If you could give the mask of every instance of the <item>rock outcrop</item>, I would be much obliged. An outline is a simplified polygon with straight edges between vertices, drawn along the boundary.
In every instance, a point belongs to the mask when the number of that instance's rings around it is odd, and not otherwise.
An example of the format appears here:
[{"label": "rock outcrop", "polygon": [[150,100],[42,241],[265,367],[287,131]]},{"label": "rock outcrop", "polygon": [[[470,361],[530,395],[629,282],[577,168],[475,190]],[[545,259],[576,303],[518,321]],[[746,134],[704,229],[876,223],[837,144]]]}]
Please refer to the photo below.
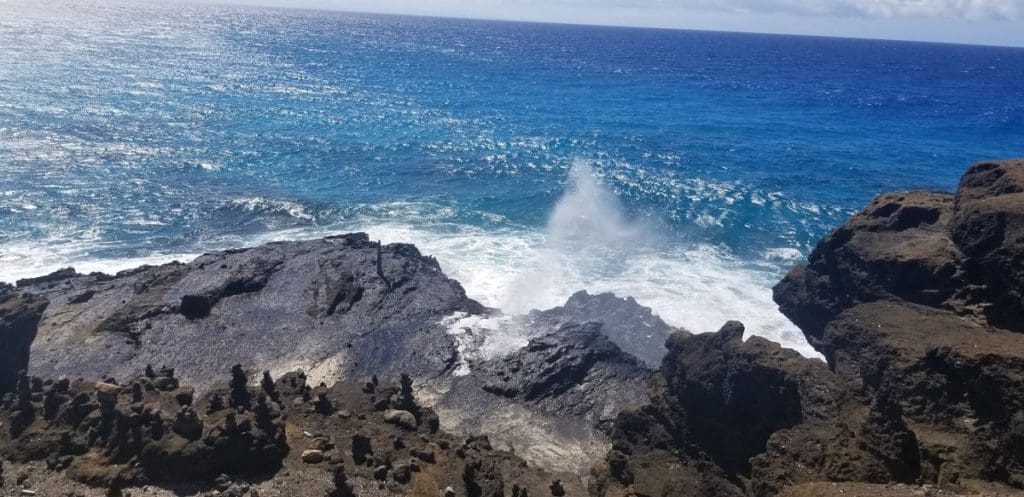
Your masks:
[{"label": "rock outcrop", "polygon": [[30,347],[37,333],[37,326],[48,303],[44,298],[20,292],[7,285],[0,284],[0,395],[14,391],[17,384],[18,374],[28,368]]},{"label": "rock outcrop", "polygon": [[460,285],[443,274],[435,260],[421,255],[412,245],[396,244],[381,247],[361,233],[312,241],[272,243],[254,248],[207,254],[187,264],[176,263],[121,272],[116,275],[81,275],[69,270],[18,283],[18,290],[43,296],[51,302],[39,325],[38,337],[32,348],[31,369],[35,375],[53,377],[68,375],[127,377],[150,363],[178,368],[184,381],[201,390],[209,388],[225,364],[256,365],[279,373],[301,367],[320,378],[360,378],[375,374],[396,376],[403,372],[426,378],[446,373],[457,356],[453,340],[438,323],[454,312],[472,314],[485,312],[483,306],[468,298]]},{"label": "rock outcrop", "polygon": [[966,282],[972,287],[963,295],[968,304],[980,307],[983,315],[993,326],[1024,332],[1024,159],[1002,162],[985,162],[972,166],[963,177],[955,198],[954,213],[950,228],[950,237],[963,254],[963,268]]},{"label": "rock outcrop", "polygon": [[486,434],[497,444],[513,448],[527,460],[542,467],[584,471],[608,449],[606,433],[619,411],[647,403],[645,389],[650,372],[641,361],[623,351],[604,334],[602,323],[562,324],[531,339],[526,346],[505,356],[473,363],[470,374],[455,378],[435,406],[444,416],[446,429],[463,434]]},{"label": "rock outcrop", "polygon": [[807,265],[793,269],[774,291],[781,310],[803,329],[809,340],[825,355],[830,367],[866,404],[877,405],[881,396],[892,397],[890,411],[900,410],[919,450],[895,459],[908,463],[919,457],[917,481],[950,486],[971,486],[971,482],[992,481],[1024,489],[1024,445],[1019,445],[1024,394],[1024,335],[1020,334],[1024,304],[1021,291],[1024,258],[1024,160],[977,163],[966,172],[955,195],[926,192],[882,195],[823,240],[812,254]]},{"label": "rock outcrop", "polygon": [[[744,326],[733,321],[716,333],[699,335],[676,334],[667,343],[669,351],[652,386],[651,404],[621,413],[613,429],[613,446],[604,464],[596,468],[594,491],[597,495],[618,495],[631,492],[642,495],[675,495],[683,489],[704,489],[688,495],[715,496],[751,495],[769,496],[792,484],[830,480],[878,482],[913,480],[899,464],[890,466],[878,442],[905,435],[906,431],[874,419],[871,406],[864,406],[826,365],[757,337],[743,341]],[[665,472],[664,467],[683,467],[685,471]]]},{"label": "rock outcrop", "polygon": [[952,494],[1013,495],[1024,493],[1024,403],[1024,337],[1019,330],[1021,242],[1024,230],[1018,215],[1024,208],[1024,161],[976,164],[966,174],[956,195],[924,191],[882,195],[821,241],[805,266],[794,268],[775,290],[777,303],[827,359],[827,364],[805,358],[758,338],[742,341],[742,326],[732,322],[714,335],[675,334],[666,343],[669,351],[650,390],[651,403],[621,414],[613,427],[613,446],[604,463],[595,467],[592,495],[689,495],[712,496],[833,495],[862,492],[866,495]]},{"label": "rock outcrop", "polygon": [[666,352],[664,345],[669,336],[680,329],[670,326],[653,313],[652,309],[641,305],[631,297],[622,298],[610,293],[592,295],[584,291],[579,291],[571,296],[564,305],[543,311],[533,311],[528,316],[534,327],[548,326],[554,329],[568,323],[583,323],[590,322],[601,323],[601,332],[626,353],[640,359],[654,368],[660,363]]},{"label": "rock outcrop", "polygon": [[526,346],[505,357],[479,364],[468,378],[479,383],[483,391],[534,406],[549,414],[579,419],[595,424],[612,420],[621,409],[646,401],[642,393],[648,373],[635,357],[625,353],[603,333],[602,325],[595,323],[578,324],[569,323],[552,332],[530,340]]},{"label": "rock outcrop", "polygon": [[822,240],[805,265],[795,268],[775,287],[775,298],[783,312],[803,330],[813,345],[818,346],[826,325],[843,311],[860,304],[885,300],[905,302],[948,311],[992,327],[1017,331],[1024,330],[1024,228],[1024,160],[977,163],[966,172],[956,193],[916,192],[884,194],[871,201],[865,208]]}]

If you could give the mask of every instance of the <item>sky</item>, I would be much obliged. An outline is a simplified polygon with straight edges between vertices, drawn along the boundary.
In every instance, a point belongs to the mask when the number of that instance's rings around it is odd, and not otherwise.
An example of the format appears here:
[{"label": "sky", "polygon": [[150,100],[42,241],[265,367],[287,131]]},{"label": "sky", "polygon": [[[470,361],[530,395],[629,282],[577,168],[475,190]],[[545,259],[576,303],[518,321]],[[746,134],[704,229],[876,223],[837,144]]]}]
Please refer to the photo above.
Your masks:
[{"label": "sky", "polygon": [[211,3],[226,4],[261,5],[386,13],[585,24],[614,25],[855,37],[999,45],[1024,46],[1024,0],[628,0],[204,0]]}]

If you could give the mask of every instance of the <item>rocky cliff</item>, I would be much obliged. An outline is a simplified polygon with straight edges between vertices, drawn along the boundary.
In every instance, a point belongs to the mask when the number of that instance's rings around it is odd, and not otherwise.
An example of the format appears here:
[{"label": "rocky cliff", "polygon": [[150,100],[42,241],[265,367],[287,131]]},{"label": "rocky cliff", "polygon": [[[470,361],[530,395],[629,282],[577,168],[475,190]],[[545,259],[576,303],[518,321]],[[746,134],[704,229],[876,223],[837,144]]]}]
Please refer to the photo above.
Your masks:
[{"label": "rocky cliff", "polygon": [[919,480],[948,484],[972,480],[994,480],[1019,488],[1024,487],[1024,431],[1024,335],[1019,334],[1024,303],[1021,291],[1024,260],[1024,160],[977,163],[965,173],[955,194],[917,192],[879,197],[822,241],[805,267],[795,268],[775,289],[781,310],[803,327],[807,335],[825,355],[832,370],[864,398],[872,399],[883,393],[896,398],[917,440],[922,464]]},{"label": "rocky cliff", "polygon": [[[502,354],[465,356],[448,326],[450,316],[499,316],[466,297],[459,284],[442,275],[436,262],[407,245],[380,246],[361,234],[209,254],[190,263],[147,267],[110,276],[67,270],[0,289],[0,391],[8,391],[0,408],[0,452],[18,471],[0,472],[0,482],[88,494],[93,488],[156,484],[156,492],[349,496],[388,493],[453,497],[513,495],[671,496],[1024,495],[1024,264],[1024,161],[978,163],[967,171],[956,193],[914,192],[881,195],[822,240],[804,265],[794,268],[775,288],[776,302],[827,360],[810,359],[757,337],[743,341],[743,324],[730,321],[718,333],[695,334],[670,327],[632,299],[577,293],[563,306],[507,321],[526,345]],[[217,380],[230,368],[232,380],[226,388]],[[301,366],[307,373],[278,374]]]},{"label": "rocky cliff", "polygon": [[918,485],[938,486],[948,492],[985,495],[1018,495],[1024,488],[1024,335],[1019,333],[1021,266],[1024,256],[1022,214],[1024,207],[1024,160],[975,164],[966,172],[956,193],[916,192],[882,195],[821,241],[805,265],[794,268],[774,289],[780,307],[827,359],[827,364],[809,360],[757,338],[742,342],[742,326],[733,322],[714,335],[676,334],[670,339],[658,380],[650,388],[651,404],[621,414],[615,424],[612,449],[595,471],[591,492],[600,495],[910,495],[934,492]]}]

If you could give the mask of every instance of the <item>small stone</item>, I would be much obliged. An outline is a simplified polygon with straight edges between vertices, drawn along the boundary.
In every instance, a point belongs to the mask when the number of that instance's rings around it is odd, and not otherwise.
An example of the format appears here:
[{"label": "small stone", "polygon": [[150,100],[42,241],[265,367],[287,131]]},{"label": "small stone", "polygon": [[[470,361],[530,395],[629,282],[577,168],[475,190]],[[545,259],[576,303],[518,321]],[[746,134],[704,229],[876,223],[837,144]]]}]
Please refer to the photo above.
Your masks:
[{"label": "small stone", "polygon": [[97,399],[101,403],[108,404],[113,404],[117,402],[117,396],[121,390],[120,386],[109,383],[101,382],[97,382],[95,387]]},{"label": "small stone", "polygon": [[388,467],[385,465],[379,465],[374,470],[373,475],[376,480],[382,481],[386,480],[388,471]]},{"label": "small stone", "polygon": [[176,415],[172,426],[172,430],[179,435],[189,440],[198,440],[201,436],[203,432],[203,423],[196,412],[188,407],[183,407]]},{"label": "small stone", "polygon": [[301,455],[301,459],[304,463],[311,464],[316,464],[321,463],[324,459],[324,455],[323,451],[314,449],[309,449],[304,451]]},{"label": "small stone", "polygon": [[363,464],[372,450],[371,443],[371,439],[366,435],[361,433],[357,433],[352,435],[352,442],[351,446],[352,452],[352,457],[356,464]]},{"label": "small stone", "polygon": [[194,389],[190,387],[179,387],[174,393],[176,402],[181,406],[189,406],[193,403],[194,399]]},{"label": "small stone", "polygon": [[549,486],[551,493],[554,497],[563,497],[566,493],[563,485],[560,480],[556,480]]},{"label": "small stone", "polygon": [[405,464],[397,464],[392,473],[394,480],[401,484],[404,484],[409,482],[411,478],[411,470],[409,465]]},{"label": "small stone", "polygon": [[416,430],[417,426],[416,420],[413,414],[408,411],[391,409],[385,412],[384,417],[385,422],[410,430]]},{"label": "small stone", "polygon": [[414,453],[415,456],[420,460],[431,464],[435,462],[435,452],[432,447],[428,447]]},{"label": "small stone", "polygon": [[233,482],[227,475],[222,474],[216,478],[214,484],[216,489],[222,492],[227,491],[231,486]]},{"label": "small stone", "polygon": [[352,415],[351,411],[345,410],[339,410],[337,414],[339,418],[346,419],[350,418]]},{"label": "small stone", "polygon": [[456,496],[456,492],[454,490],[450,485],[443,490],[443,497],[454,497]]},{"label": "small stone", "polygon": [[161,376],[153,380],[153,384],[158,390],[165,391],[170,391],[174,390],[178,388],[179,384],[178,380],[172,377],[165,376]]},{"label": "small stone", "polygon": [[328,437],[317,436],[313,441],[313,448],[325,452],[335,449],[335,445]]}]

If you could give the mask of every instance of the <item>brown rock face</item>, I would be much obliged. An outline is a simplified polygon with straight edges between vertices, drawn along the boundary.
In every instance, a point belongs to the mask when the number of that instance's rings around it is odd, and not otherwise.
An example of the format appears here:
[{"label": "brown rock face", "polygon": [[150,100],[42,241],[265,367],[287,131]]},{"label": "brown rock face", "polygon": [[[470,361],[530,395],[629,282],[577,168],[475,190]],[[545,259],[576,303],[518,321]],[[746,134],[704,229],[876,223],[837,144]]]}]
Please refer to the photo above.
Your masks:
[{"label": "brown rock face", "polygon": [[47,299],[18,292],[10,287],[0,284],[0,394],[15,391],[18,373],[28,368],[30,347],[36,335],[37,326],[48,303]]},{"label": "brown rock face", "polygon": [[1024,333],[1024,299],[1024,161],[976,164],[965,175],[957,194],[918,192],[882,195],[821,241],[805,266],[795,267],[775,289],[776,302],[827,359],[827,364],[807,359],[759,338],[742,341],[743,326],[731,322],[715,335],[674,334],[667,342],[668,353],[650,388],[651,404],[620,414],[613,428],[613,448],[594,472],[592,494],[605,496],[634,495],[768,496],[779,495],[952,495],[956,493],[1014,496],[1024,490]]},{"label": "brown rock face", "polygon": [[983,306],[984,315],[994,326],[1024,332],[1024,159],[1002,162],[986,162],[973,165],[962,178],[955,200],[955,214],[952,221],[950,236],[966,257],[963,265],[969,283],[978,287],[970,294],[972,304]]},{"label": "brown rock face", "polygon": [[[661,367],[661,378],[651,386],[652,404],[620,415],[613,430],[613,448],[604,464],[595,470],[595,495],[674,495],[678,489],[703,488],[697,493],[680,495],[721,496],[744,495],[771,496],[787,485],[819,481],[915,482],[920,472],[916,459],[903,455],[917,451],[913,435],[906,427],[900,410],[890,402],[865,406],[827,366],[757,337],[742,341],[743,325],[731,322],[715,334],[696,335],[676,334],[667,342],[668,353]],[[669,467],[684,468],[679,471],[665,471]]]},{"label": "brown rock face", "polygon": [[950,311],[994,327],[1018,331],[1024,329],[1024,160],[977,163],[966,172],[955,195],[932,192],[914,192],[881,195],[821,241],[806,265],[795,268],[775,287],[775,299],[781,310],[803,330],[813,345],[817,346],[826,324],[844,310],[859,304],[885,300],[896,300]]},{"label": "brown rock face", "polygon": [[[1024,283],[1024,160],[978,163],[966,172],[955,195],[927,192],[882,195],[820,242],[806,266],[794,268],[774,290],[780,307],[826,357],[831,368],[866,405],[870,405],[873,423],[892,434],[871,444],[895,474],[915,475],[911,482],[968,487],[981,480],[1024,489],[1024,452],[1020,434],[1024,394],[1024,334]],[[905,422],[895,422],[897,411]]]},{"label": "brown rock face", "polygon": [[783,313],[802,329],[812,344],[816,346],[827,323],[842,311],[859,303],[890,299],[897,299],[925,305],[959,309],[963,305],[956,299],[958,290],[964,286],[959,270],[962,255],[948,235],[954,201],[951,194],[928,192],[911,192],[903,194],[885,194],[876,198],[857,214],[822,240],[810,257],[807,265],[795,268],[775,288],[775,299]]}]

